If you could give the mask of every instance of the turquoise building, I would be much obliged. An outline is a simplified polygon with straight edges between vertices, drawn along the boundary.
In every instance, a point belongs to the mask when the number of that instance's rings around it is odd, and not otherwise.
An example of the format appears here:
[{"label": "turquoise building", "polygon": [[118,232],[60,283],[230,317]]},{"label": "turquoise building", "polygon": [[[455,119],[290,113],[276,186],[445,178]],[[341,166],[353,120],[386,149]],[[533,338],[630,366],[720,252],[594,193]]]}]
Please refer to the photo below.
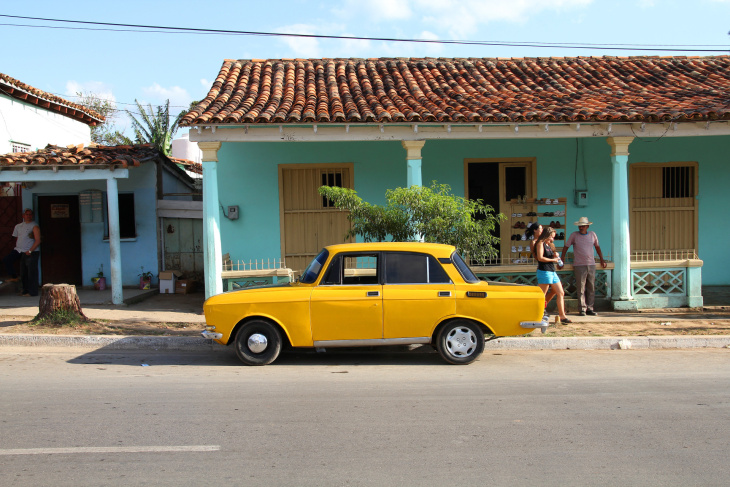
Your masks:
[{"label": "turquoise building", "polygon": [[[483,279],[533,283],[535,265],[519,239],[522,225],[537,221],[567,235],[578,228],[573,223],[583,216],[589,217],[610,266],[599,270],[597,295],[616,309],[629,309],[702,305],[701,285],[730,285],[722,243],[729,233],[723,217],[730,177],[727,167],[730,138],[730,57],[701,58],[423,59],[342,59],[225,61],[209,95],[182,120],[203,151],[204,221],[207,295],[222,291],[225,272],[238,263],[242,272],[281,266],[300,272],[323,245],[342,242],[347,226],[346,216],[315,193],[324,184],[354,188],[368,203],[383,203],[386,189],[417,184],[448,183],[455,194],[484,200],[508,218],[500,226],[500,256],[495,261],[471,263]],[[569,262],[562,277],[570,295],[572,274]]]}]

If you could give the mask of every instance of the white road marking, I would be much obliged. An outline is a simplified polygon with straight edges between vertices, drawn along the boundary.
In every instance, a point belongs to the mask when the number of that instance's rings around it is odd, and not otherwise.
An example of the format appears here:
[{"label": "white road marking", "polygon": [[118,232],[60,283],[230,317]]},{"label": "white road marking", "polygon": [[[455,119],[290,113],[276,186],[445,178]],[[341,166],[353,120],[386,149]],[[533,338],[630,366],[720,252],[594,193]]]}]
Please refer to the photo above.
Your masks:
[{"label": "white road marking", "polygon": [[220,450],[220,445],[193,445],[189,446],[139,446],[117,447],[78,447],[56,448],[40,448],[18,449],[0,449],[0,456],[17,455],[61,454],[94,453],[129,453],[152,452],[197,452],[216,451]]}]

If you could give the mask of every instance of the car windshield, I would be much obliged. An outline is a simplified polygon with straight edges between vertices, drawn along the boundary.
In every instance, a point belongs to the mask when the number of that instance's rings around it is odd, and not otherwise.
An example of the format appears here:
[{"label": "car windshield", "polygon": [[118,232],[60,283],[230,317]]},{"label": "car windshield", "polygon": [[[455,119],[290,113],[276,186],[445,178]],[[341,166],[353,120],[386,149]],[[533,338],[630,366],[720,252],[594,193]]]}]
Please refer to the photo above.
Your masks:
[{"label": "car windshield", "polygon": [[309,284],[315,282],[322,268],[328,257],[329,253],[326,249],[323,249],[312,261],[303,273],[300,282]]},{"label": "car windshield", "polygon": [[451,257],[453,263],[466,282],[471,283],[478,283],[479,281],[478,277],[476,276],[464,261],[457,252],[454,252]]}]

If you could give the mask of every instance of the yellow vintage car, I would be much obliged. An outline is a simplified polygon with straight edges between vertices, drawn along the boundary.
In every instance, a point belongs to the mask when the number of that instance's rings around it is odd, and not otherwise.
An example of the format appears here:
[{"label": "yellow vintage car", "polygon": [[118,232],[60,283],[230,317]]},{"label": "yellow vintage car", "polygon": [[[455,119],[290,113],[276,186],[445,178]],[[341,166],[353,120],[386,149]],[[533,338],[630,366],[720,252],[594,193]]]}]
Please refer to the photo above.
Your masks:
[{"label": "yellow vintage car", "polygon": [[391,243],[358,243],[327,246],[313,260],[297,282],[248,288],[212,296],[204,304],[206,328],[202,335],[224,345],[233,344],[240,360],[249,365],[265,365],[275,361],[283,346],[326,348],[390,345],[432,344],[446,361],[453,364],[469,364],[483,352],[486,334],[496,336],[524,335],[536,328],[546,329],[548,322],[543,320],[544,294],[538,287],[480,281],[452,246],[419,242]]}]

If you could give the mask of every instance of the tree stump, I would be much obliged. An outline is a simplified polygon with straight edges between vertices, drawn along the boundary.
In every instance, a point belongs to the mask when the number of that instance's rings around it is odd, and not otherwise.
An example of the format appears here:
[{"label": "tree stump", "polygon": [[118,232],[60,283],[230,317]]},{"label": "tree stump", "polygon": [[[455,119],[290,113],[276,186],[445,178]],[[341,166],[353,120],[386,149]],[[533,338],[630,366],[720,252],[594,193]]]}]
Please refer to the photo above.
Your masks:
[{"label": "tree stump", "polygon": [[39,313],[33,320],[52,319],[62,312],[66,314],[71,314],[78,315],[79,320],[84,321],[88,321],[82,310],[79,298],[77,294],[75,285],[65,284],[46,284],[42,286],[39,307]]}]

